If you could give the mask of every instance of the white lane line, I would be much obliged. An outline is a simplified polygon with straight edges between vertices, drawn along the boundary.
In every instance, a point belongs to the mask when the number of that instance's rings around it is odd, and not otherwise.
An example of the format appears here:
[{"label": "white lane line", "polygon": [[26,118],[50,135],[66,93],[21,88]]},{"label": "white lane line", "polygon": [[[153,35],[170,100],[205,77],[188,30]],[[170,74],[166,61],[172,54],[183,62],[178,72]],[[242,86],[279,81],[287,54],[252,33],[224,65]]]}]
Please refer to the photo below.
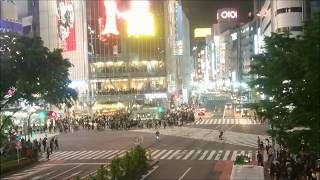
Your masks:
[{"label": "white lane line", "polygon": [[49,159],[55,160],[56,159],[61,159],[68,156],[78,152],[79,151],[71,151],[69,152],[55,156],[56,157],[50,157]]},{"label": "white lane line", "polygon": [[176,160],[180,160],[178,159],[183,158],[181,157],[187,153],[189,151],[185,150],[180,153],[179,154],[176,158]]},{"label": "white lane line", "polygon": [[97,151],[97,153],[92,155],[86,158],[88,159],[92,159],[106,152],[104,151]]},{"label": "white lane line", "polygon": [[[52,154],[51,157],[52,158],[54,158],[58,156],[63,155],[67,153],[70,153],[70,151],[60,151],[62,152],[57,152]],[[43,155],[46,155],[44,152]],[[43,158],[46,159],[46,157]]]},{"label": "white lane line", "polygon": [[153,157],[153,159],[157,159],[158,158],[163,154],[168,151],[165,149],[163,150],[159,153]]},{"label": "white lane line", "polygon": [[166,159],[170,160],[172,159],[182,150],[176,150],[171,156]]},{"label": "white lane line", "polygon": [[237,152],[238,151],[233,151],[231,158],[232,161],[235,161],[236,160]]},{"label": "white lane line", "polygon": [[213,149],[209,155],[206,160],[211,160],[216,151],[214,150]]},{"label": "white lane line", "polygon": [[227,160],[228,157],[230,153],[230,150],[227,150],[225,153],[224,158],[223,156],[223,160]]},{"label": "white lane line", "polygon": [[102,159],[106,159],[116,153],[120,151],[118,150],[117,150],[113,151],[113,152],[106,155],[101,158]]},{"label": "white lane line", "polygon": [[191,150],[183,159],[183,160],[187,160],[194,152],[196,150]]},{"label": "white lane line", "polygon": [[218,119],[214,119],[214,120],[213,124],[217,124]]},{"label": "white lane line", "polygon": [[203,160],[208,152],[208,150],[205,150],[202,155],[199,159],[199,160]]},{"label": "white lane line", "polygon": [[185,175],[191,170],[191,167],[187,169],[178,180],[182,180]]},{"label": "white lane line", "polygon": [[74,169],[75,169],[81,166],[81,164],[78,165],[70,169],[59,174],[55,176],[50,178],[49,180],[54,179],[57,177],[62,175],[73,170]]},{"label": "white lane line", "polygon": [[106,155],[107,154],[108,154],[114,150],[107,150],[109,151],[105,152],[102,154],[93,158],[94,159],[96,159],[101,158],[101,157]]},{"label": "white lane line", "polygon": [[90,155],[96,152],[94,151],[88,151],[88,153],[81,155],[81,157],[77,159],[81,160],[79,159],[83,159],[88,155]]},{"label": "white lane line", "polygon": [[160,158],[160,159],[164,159],[171,154],[174,150],[169,150],[166,154],[161,157]]},{"label": "white lane line", "polygon": [[219,160],[223,152],[221,149],[217,154],[214,160]]},{"label": "white lane line", "polygon": [[198,150],[191,158],[191,160],[195,160],[200,153],[201,155],[202,150]]},{"label": "white lane line", "polygon": [[112,159],[117,156],[125,152],[126,152],[126,150],[122,150],[109,157],[108,158],[108,159]]},{"label": "white lane line", "polygon": [[88,151],[84,151],[78,154],[76,154],[66,157],[65,160],[66,160],[74,158],[76,159],[77,158],[81,155],[86,153]]},{"label": "white lane line", "polygon": [[142,176],[141,180],[144,180],[146,178],[153,172],[160,167],[158,166],[160,165],[158,165],[154,166],[154,168],[152,170],[148,171],[148,173],[147,174]]},{"label": "white lane line", "polygon": [[204,124],[209,124],[209,120],[210,122],[209,118],[208,120],[205,120]]},{"label": "white lane line", "polygon": [[95,155],[100,151],[93,151],[93,152],[81,157],[80,159],[91,159],[89,157],[93,156],[91,155]]},{"label": "white lane line", "polygon": [[70,179],[75,176],[81,173],[83,171],[79,171],[75,173],[74,173],[67,177],[62,180],[66,180]]},{"label": "white lane line", "polygon": [[156,150],[151,153],[151,158],[153,156],[161,150]]}]

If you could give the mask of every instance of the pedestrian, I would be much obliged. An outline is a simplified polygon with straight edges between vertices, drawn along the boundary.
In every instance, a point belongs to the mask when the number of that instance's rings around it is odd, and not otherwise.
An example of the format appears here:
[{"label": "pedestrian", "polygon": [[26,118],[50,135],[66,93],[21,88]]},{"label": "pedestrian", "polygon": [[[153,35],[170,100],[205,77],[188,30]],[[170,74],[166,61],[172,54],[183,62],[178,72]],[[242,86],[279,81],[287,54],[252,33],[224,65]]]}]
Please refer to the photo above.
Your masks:
[{"label": "pedestrian", "polygon": [[260,151],[258,151],[257,158],[258,162],[258,166],[263,166],[263,156]]},{"label": "pedestrian", "polygon": [[46,150],[47,156],[47,160],[51,160],[49,159],[50,155],[50,150],[48,146]]},{"label": "pedestrian", "polygon": [[55,150],[58,150],[56,149],[60,150],[59,149],[58,138],[56,136],[54,141],[55,145]]},{"label": "pedestrian", "polygon": [[50,145],[49,143],[50,147],[50,153],[52,154],[54,147],[54,136],[50,141]]},{"label": "pedestrian", "polygon": [[43,144],[44,153],[46,151],[47,139],[47,137],[46,137],[42,140],[42,146]]},{"label": "pedestrian", "polygon": [[42,139],[40,137],[38,145],[38,151],[41,152],[41,147]]}]

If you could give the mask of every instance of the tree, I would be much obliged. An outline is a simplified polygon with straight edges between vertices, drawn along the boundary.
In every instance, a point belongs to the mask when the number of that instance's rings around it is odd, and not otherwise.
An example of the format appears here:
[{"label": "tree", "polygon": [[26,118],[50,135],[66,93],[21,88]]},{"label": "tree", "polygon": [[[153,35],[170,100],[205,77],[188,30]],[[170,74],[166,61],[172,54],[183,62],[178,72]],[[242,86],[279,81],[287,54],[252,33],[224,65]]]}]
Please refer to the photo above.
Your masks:
[{"label": "tree", "polygon": [[[77,98],[77,93],[74,89],[67,87],[72,81],[68,78],[69,74],[68,70],[71,66],[71,63],[66,59],[63,58],[60,49],[56,49],[51,51],[46,47],[44,47],[43,42],[40,37],[25,37],[12,33],[0,33],[0,59],[1,71],[0,102],[0,107],[1,111],[5,111],[3,109],[12,105],[17,105],[19,101],[23,100],[30,104],[32,104],[40,100],[44,100],[46,102],[60,107],[61,104],[65,104],[70,107]],[[10,128],[10,116],[2,116],[0,131],[3,132],[9,128]],[[16,110],[19,111],[20,107]]]},{"label": "tree", "polygon": [[265,37],[265,53],[255,56],[251,68],[251,74],[255,77],[250,83],[251,87],[256,89],[258,93],[263,93],[267,98],[254,105],[259,116],[268,119],[273,129],[269,132],[276,137],[280,143],[288,147],[291,151],[296,152],[301,151],[301,146],[305,146],[303,150],[308,150],[316,152],[320,152],[319,139],[320,132],[319,127],[320,113],[319,109],[320,105],[319,97],[320,93],[319,78],[319,72],[318,68],[320,64],[320,13],[313,16],[304,26],[304,36],[293,38],[288,34],[273,34],[269,37]]}]

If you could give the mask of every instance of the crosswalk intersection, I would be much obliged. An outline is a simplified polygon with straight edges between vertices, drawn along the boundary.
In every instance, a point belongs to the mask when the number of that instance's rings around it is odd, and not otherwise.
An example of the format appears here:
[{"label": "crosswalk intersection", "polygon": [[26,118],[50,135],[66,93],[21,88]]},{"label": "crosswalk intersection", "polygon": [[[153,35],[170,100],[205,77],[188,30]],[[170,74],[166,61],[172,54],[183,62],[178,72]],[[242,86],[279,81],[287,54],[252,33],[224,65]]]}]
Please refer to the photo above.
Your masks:
[{"label": "crosswalk intersection", "polygon": [[201,124],[229,124],[231,125],[233,124],[246,125],[244,124],[249,125],[260,124],[260,122],[258,122],[253,119],[227,119],[224,118],[220,119],[208,119],[198,120],[193,123],[194,124],[198,125]]},{"label": "crosswalk intersection", "polygon": [[[207,149],[203,150],[197,149],[184,150],[178,149],[153,149],[151,150],[147,150],[147,156],[152,159],[157,160],[201,160],[205,161],[212,160],[230,160],[234,161],[237,155],[243,154],[249,156],[251,160],[255,160],[256,154],[257,156],[257,151],[247,150],[211,150]],[[101,151],[59,151],[55,152],[50,156],[50,160],[110,160],[116,157],[121,157],[126,154],[127,150],[105,150]],[[46,161],[46,157],[42,157],[41,161]]]}]

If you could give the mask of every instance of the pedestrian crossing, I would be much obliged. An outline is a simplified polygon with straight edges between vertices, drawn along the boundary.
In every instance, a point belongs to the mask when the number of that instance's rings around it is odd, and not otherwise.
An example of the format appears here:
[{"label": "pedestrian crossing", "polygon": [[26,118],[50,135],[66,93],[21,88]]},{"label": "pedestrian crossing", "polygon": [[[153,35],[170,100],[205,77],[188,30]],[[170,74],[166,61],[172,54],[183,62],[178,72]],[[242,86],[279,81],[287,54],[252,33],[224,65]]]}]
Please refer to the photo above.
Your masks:
[{"label": "pedestrian crossing", "polygon": [[258,122],[253,119],[226,119],[222,118],[224,119],[208,119],[198,120],[193,123],[193,124],[197,125],[206,124],[230,124],[230,125],[234,124],[243,125],[241,124],[246,125],[244,124],[249,125],[260,124],[260,122]]},{"label": "pedestrian crossing", "polygon": [[[197,149],[184,150],[180,149],[148,149],[147,152],[147,157],[156,160],[198,160],[202,161],[217,160],[215,161],[222,160],[230,160],[234,161],[236,158],[236,156],[241,154],[246,155],[252,160],[256,160],[257,151],[247,150],[215,150],[203,149],[205,150]],[[61,151],[55,152],[50,156],[50,160],[110,160],[116,157],[121,157],[126,154],[127,150],[105,150],[101,151]],[[42,161],[47,161],[46,156],[39,160]]]}]

